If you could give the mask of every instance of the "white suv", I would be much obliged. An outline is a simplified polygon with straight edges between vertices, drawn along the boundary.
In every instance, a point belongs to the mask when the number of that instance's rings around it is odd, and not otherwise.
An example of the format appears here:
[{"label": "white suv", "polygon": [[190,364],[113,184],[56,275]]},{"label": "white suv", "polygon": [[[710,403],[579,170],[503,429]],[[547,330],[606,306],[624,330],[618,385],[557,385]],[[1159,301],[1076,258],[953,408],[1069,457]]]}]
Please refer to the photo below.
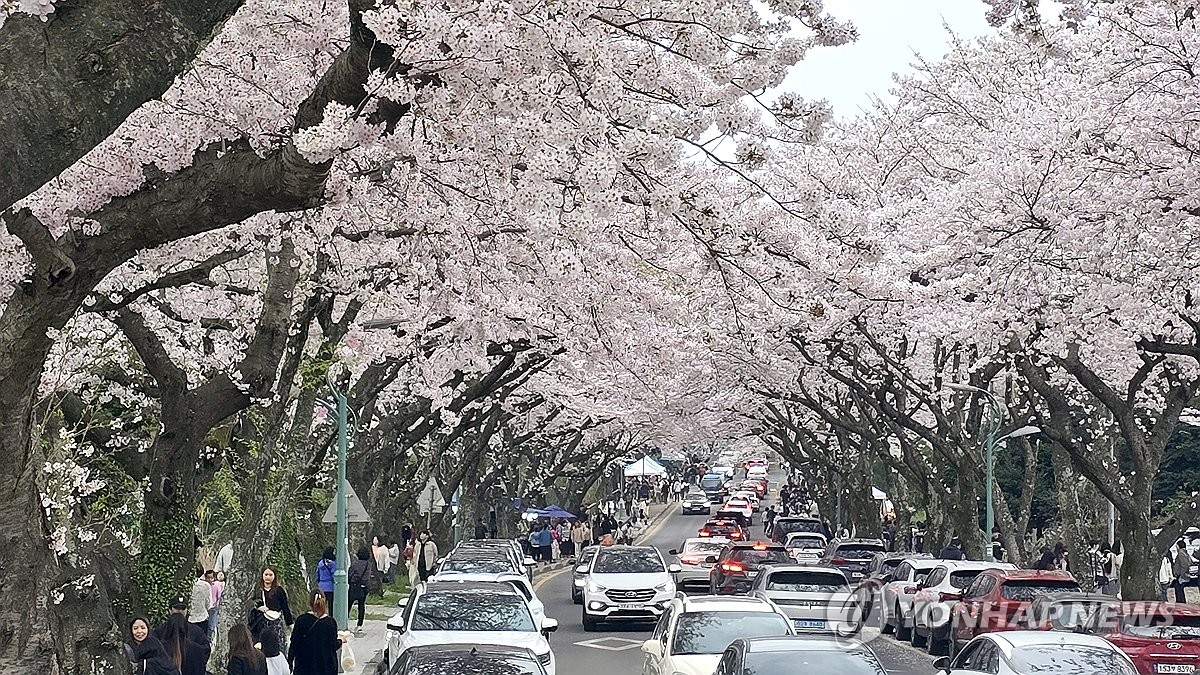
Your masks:
[{"label": "white suv", "polygon": [[647,546],[606,546],[600,548],[592,561],[583,590],[582,624],[585,631],[595,631],[600,623],[606,621],[646,621],[657,620],[676,593],[676,585],[672,575],[682,571],[678,564],[666,565],[661,554],[656,548]]},{"label": "white suv", "polygon": [[791,621],[777,605],[767,599],[751,597],[706,596],[688,597],[681,594],[670,603],[657,624],[651,638],[643,643],[643,675],[711,675],[718,666],[723,651],[737,638],[786,636],[794,634]]}]

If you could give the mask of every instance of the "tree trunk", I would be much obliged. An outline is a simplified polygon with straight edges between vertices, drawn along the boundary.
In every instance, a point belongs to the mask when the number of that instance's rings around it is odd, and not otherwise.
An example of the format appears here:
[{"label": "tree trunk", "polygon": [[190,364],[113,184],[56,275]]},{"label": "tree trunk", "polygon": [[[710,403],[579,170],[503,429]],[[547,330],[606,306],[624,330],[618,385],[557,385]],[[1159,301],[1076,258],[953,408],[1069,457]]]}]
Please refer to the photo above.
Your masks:
[{"label": "tree trunk", "polygon": [[1158,572],[1163,553],[1157,549],[1149,519],[1150,508],[1152,501],[1152,488],[1153,476],[1129,476],[1133,483],[1133,499],[1140,508],[1134,514],[1118,509],[1117,535],[1122,544],[1124,558],[1121,570],[1121,590],[1123,600],[1157,600],[1159,596]]}]

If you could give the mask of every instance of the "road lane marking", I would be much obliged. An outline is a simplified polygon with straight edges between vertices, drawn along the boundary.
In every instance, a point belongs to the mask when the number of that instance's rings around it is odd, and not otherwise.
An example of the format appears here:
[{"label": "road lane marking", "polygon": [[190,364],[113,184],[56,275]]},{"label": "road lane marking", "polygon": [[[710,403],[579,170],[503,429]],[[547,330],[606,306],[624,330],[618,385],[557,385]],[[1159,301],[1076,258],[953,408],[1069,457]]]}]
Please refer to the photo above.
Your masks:
[{"label": "road lane marking", "polygon": [[[625,638],[611,637],[602,637],[573,643],[574,645],[609,651],[623,651],[638,648],[645,642],[640,640],[633,640]],[[601,643],[619,643],[616,645],[607,645]]]},{"label": "road lane marking", "polygon": [[556,578],[565,572],[575,569],[573,564],[572,564],[553,571],[547,574],[542,575],[538,575],[533,585],[535,592],[541,589],[544,584],[552,579]]}]

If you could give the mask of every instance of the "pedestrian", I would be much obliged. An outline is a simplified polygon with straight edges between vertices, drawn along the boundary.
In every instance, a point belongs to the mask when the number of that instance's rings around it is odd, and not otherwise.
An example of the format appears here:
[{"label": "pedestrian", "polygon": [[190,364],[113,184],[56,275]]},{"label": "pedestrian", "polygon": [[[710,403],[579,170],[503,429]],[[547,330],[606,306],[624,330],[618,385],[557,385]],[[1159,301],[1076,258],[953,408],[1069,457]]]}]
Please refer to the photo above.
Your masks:
[{"label": "pedestrian", "polygon": [[286,645],[285,626],[291,626],[294,620],[285,589],[280,585],[276,571],[269,566],[262,569],[255,607],[250,613],[249,627],[255,640],[261,642],[262,633],[269,631],[275,632],[281,645]]},{"label": "pedestrian", "polygon": [[219,622],[219,614],[221,599],[222,599],[225,585],[225,576],[224,572],[211,570],[207,573],[212,575],[212,580],[210,584],[212,589],[212,607],[209,614],[209,624],[207,634],[211,636],[216,634],[217,627]]},{"label": "pedestrian", "polygon": [[1056,569],[1063,571],[1070,571],[1071,567],[1068,548],[1061,541],[1056,544],[1054,552],[1055,552]]},{"label": "pedestrian", "polygon": [[361,633],[364,620],[365,608],[365,602],[370,588],[370,578],[373,568],[369,549],[363,544],[356,553],[356,559],[350,564],[347,575],[348,587],[348,595],[350,606],[357,604],[357,620],[356,633]]},{"label": "pedestrian", "polygon": [[[383,545],[382,536],[374,536],[372,542],[372,555],[377,569],[380,573],[380,578],[381,583],[386,583],[388,579],[389,565],[389,553],[387,547]],[[382,588],[379,588],[379,594],[382,595]]]},{"label": "pedestrian", "polygon": [[573,542],[571,537],[572,529],[571,523],[566,520],[562,520],[558,527],[558,537],[560,553],[560,558],[565,559],[573,557]]},{"label": "pedestrian", "polygon": [[1056,569],[1055,553],[1048,547],[1042,547],[1039,558],[1032,568],[1033,570],[1051,571]]},{"label": "pedestrian", "polygon": [[1111,594],[1119,597],[1121,594],[1121,572],[1123,565],[1124,554],[1122,545],[1120,541],[1113,542],[1111,553],[1112,571],[1111,580]]},{"label": "pedestrian", "polygon": [[[399,564],[401,557],[401,548],[395,540],[391,540],[387,548],[388,554],[388,567],[387,582],[390,583],[394,581],[399,569]],[[332,602],[329,602],[327,606],[332,607]]]},{"label": "pedestrian", "polygon": [[316,566],[318,586],[325,594],[328,606],[332,606],[334,593],[334,575],[337,568],[336,557],[332,547],[326,547],[323,552],[321,557]]},{"label": "pedestrian", "polygon": [[160,639],[165,655],[175,666],[181,675],[206,675],[206,665],[209,654],[208,646],[199,644],[189,638],[189,626],[183,614],[170,614],[164,630]]},{"label": "pedestrian", "polygon": [[[254,647],[249,630],[245,624],[237,624],[230,627],[228,633],[229,655],[227,666],[227,675],[268,675],[268,670],[265,654]],[[274,635],[268,632],[268,636]]]},{"label": "pedestrian", "polygon": [[426,529],[419,534],[414,554],[418,576],[421,582],[425,582],[434,573],[438,556],[438,547],[432,540],[430,531]]},{"label": "pedestrian", "polygon": [[1188,554],[1184,540],[1180,539],[1177,543],[1172,567],[1173,577],[1173,585],[1175,592],[1175,602],[1180,603],[1186,603],[1186,595],[1185,590],[1187,585],[1191,579],[1190,574],[1191,558]]},{"label": "pedestrian", "polygon": [[961,540],[957,537],[953,537],[945,548],[940,553],[939,558],[945,560],[964,560],[965,556],[961,547]]},{"label": "pedestrian", "polygon": [[415,588],[420,581],[416,566],[415,554],[416,540],[411,538],[408,542],[403,552],[402,557],[405,561],[405,565],[408,576],[409,588]]},{"label": "pedestrian", "polygon": [[415,533],[412,524],[406,522],[401,529],[401,544],[402,548],[411,546]]},{"label": "pedestrian", "polygon": [[258,645],[265,659],[267,670],[267,675],[291,675],[291,669],[288,663],[286,655],[282,653],[282,649],[275,634],[269,632],[264,634],[262,642]]},{"label": "pedestrian", "polygon": [[479,517],[474,527],[474,539],[486,539],[488,534],[488,528],[484,518]]},{"label": "pedestrian", "polygon": [[1109,544],[1104,544],[1101,548],[1100,552],[1101,558],[1101,575],[1097,589],[1098,592],[1111,595],[1115,595],[1115,591],[1114,566],[1112,548]]},{"label": "pedestrian", "polygon": [[587,545],[591,543],[591,534],[585,522],[576,521],[571,525],[570,538],[572,549],[572,555],[578,556]]},{"label": "pedestrian", "polygon": [[188,622],[198,627],[211,640],[211,636],[208,632],[209,626],[210,609],[212,608],[212,588],[207,579],[207,572],[197,567],[195,571],[196,576],[194,580],[189,602],[189,609],[187,618]]},{"label": "pedestrian", "polygon": [[133,667],[134,675],[180,675],[179,668],[172,660],[168,658],[161,642],[150,633],[148,621],[142,617],[137,617],[130,622],[130,637],[124,646],[125,652]]},{"label": "pedestrian", "polygon": [[232,542],[228,542],[219,550],[214,563],[213,568],[216,572],[223,573],[228,573],[231,569],[231,565],[233,554]]},{"label": "pedestrian", "polygon": [[1168,591],[1172,587],[1174,579],[1172,564],[1172,559],[1169,552],[1163,555],[1160,561],[1158,576],[1159,590],[1159,600],[1165,603],[1168,599]]},{"label": "pedestrian", "polygon": [[339,672],[338,651],[341,647],[342,640],[338,635],[338,628],[333,618],[328,615],[328,610],[323,593],[317,591],[312,594],[310,611],[297,618],[288,652],[288,661],[294,675],[335,675]]},{"label": "pedestrian", "polygon": [[1084,573],[1081,580],[1085,589],[1099,593],[1103,587],[1105,580],[1103,565],[1103,558],[1099,540],[1091,539],[1084,554]]},{"label": "pedestrian", "polygon": [[154,629],[153,634],[159,641],[165,645],[165,638],[171,616],[178,615],[188,630],[188,639],[209,648],[210,644],[207,632],[186,620],[190,610],[190,598],[181,595],[173,598],[169,606],[169,613],[166,621],[158,627]]}]

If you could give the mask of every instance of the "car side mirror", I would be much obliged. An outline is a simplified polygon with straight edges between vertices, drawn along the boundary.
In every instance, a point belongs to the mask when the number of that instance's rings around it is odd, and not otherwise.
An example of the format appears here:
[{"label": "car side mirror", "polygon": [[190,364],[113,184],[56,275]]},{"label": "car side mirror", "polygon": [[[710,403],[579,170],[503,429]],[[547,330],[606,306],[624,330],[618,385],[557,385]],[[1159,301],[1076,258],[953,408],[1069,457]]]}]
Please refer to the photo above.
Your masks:
[{"label": "car side mirror", "polygon": [[658,657],[662,655],[662,644],[656,639],[650,639],[643,642],[641,649],[644,653],[651,656]]},{"label": "car side mirror", "polygon": [[401,608],[406,608],[409,602],[409,597],[402,597],[397,601],[397,606]]},{"label": "car side mirror", "polygon": [[586,574],[588,571],[588,565],[580,565],[575,567],[575,573],[580,574]]},{"label": "car side mirror", "polygon": [[671,549],[667,552],[671,555],[679,555],[679,553],[678,549]]},{"label": "car side mirror", "polygon": [[715,564],[718,560],[718,556],[714,555],[710,555],[705,558],[705,562],[711,564]]},{"label": "car side mirror", "polygon": [[890,583],[895,580],[892,574],[886,574],[880,577],[880,582],[884,584]]},{"label": "car side mirror", "polygon": [[402,612],[400,612],[388,619],[386,626],[387,630],[401,633],[405,632],[406,628],[405,626]]},{"label": "car side mirror", "polygon": [[940,671],[949,671],[951,667],[951,661],[950,657],[943,656],[934,660],[933,665],[934,668]]},{"label": "car side mirror", "polygon": [[667,567],[669,574],[677,574],[682,572],[682,566],[676,563],[672,563]]},{"label": "car side mirror", "polygon": [[546,618],[542,621],[541,630],[542,634],[547,636],[551,633],[557,631],[559,627],[559,623],[556,619],[550,618]]}]

